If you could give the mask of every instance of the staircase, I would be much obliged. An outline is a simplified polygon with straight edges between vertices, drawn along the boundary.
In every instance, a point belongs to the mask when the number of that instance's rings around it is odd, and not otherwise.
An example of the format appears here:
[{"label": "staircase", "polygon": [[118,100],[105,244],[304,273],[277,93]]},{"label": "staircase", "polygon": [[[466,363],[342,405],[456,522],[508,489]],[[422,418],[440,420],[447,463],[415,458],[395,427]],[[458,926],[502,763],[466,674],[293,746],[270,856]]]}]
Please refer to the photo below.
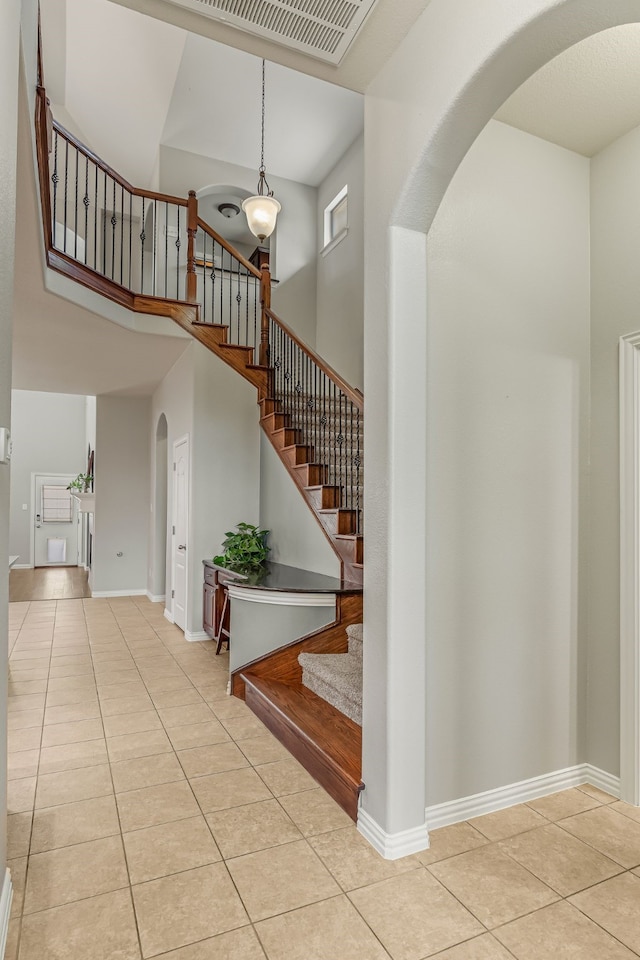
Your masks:
[{"label": "staircase", "polygon": [[40,193],[47,266],[133,311],[168,317],[256,387],[260,425],[302,495],[339,560],[346,592],[338,598],[336,620],[327,627],[272,653],[234,675],[232,687],[355,819],[360,789],[362,646],[354,626],[362,620],[363,545],[363,398],[302,341],[270,308],[271,280],[267,250],[259,247],[249,261],[198,217],[196,193],[184,199],[134,188],[53,119],[40,75],[35,120]]},{"label": "staircase", "polygon": [[363,625],[360,623],[347,626],[348,649],[346,653],[338,654],[325,654],[301,653],[298,658],[302,671],[302,684],[339,710],[357,724],[362,725],[363,638]]}]

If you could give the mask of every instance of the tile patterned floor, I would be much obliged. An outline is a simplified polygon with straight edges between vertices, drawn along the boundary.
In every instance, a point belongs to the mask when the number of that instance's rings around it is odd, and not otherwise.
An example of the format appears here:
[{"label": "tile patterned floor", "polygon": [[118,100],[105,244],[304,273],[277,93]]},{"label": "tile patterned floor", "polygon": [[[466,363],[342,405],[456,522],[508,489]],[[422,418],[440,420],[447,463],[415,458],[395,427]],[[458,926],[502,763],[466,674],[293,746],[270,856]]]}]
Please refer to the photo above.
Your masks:
[{"label": "tile patterned floor", "polygon": [[358,834],[352,823],[241,703],[226,696],[226,657],[215,657],[209,643],[189,643],[163,617],[160,607],[140,598],[13,603],[10,608],[9,765],[9,856],[15,892],[6,960],[294,960],[629,960],[640,955],[640,812],[588,785],[433,832],[429,851],[394,862],[383,861]]}]

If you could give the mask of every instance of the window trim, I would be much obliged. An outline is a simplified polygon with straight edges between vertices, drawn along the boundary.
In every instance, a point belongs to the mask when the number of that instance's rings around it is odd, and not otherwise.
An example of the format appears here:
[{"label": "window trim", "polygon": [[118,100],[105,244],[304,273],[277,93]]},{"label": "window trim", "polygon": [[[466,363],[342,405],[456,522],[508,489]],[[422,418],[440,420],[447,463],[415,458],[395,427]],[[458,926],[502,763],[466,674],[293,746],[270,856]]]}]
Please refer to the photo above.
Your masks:
[{"label": "window trim", "polygon": [[[349,219],[348,208],[348,184],[345,184],[332,200],[324,209],[323,230],[323,238],[324,244],[321,252],[323,256],[330,252],[337,244],[347,236]],[[346,198],[347,202],[347,209],[346,226],[333,236],[331,235],[332,225],[332,215],[334,211]]]}]

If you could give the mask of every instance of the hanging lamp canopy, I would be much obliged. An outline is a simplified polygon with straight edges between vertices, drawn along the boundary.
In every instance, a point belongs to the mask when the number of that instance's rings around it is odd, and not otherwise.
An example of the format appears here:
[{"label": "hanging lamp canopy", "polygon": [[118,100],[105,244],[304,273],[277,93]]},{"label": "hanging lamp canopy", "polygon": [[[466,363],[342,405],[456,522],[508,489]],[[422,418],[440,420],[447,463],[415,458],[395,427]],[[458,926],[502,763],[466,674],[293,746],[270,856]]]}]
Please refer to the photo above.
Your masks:
[{"label": "hanging lamp canopy", "polygon": [[266,178],[266,169],[264,163],[265,105],[265,60],[262,59],[262,103],[261,126],[261,159],[258,172],[259,176],[256,195],[243,200],[242,207],[246,215],[249,228],[252,234],[262,241],[269,237],[275,229],[277,216],[281,209],[281,204],[274,197]]}]

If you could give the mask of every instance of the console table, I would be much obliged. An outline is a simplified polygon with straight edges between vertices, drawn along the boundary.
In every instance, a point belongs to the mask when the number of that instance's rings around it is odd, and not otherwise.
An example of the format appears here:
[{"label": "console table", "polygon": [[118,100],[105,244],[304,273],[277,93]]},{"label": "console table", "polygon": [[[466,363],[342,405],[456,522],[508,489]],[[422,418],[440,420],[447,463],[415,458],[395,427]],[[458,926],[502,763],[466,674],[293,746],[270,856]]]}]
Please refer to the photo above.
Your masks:
[{"label": "console table", "polygon": [[208,636],[217,642],[216,654],[220,652],[223,644],[229,645],[230,635],[230,602],[235,597],[248,602],[274,604],[281,606],[316,607],[334,606],[336,594],[361,593],[362,587],[337,578],[277,563],[268,562],[257,574],[244,575],[217,565],[212,561],[204,560],[203,627]]}]

